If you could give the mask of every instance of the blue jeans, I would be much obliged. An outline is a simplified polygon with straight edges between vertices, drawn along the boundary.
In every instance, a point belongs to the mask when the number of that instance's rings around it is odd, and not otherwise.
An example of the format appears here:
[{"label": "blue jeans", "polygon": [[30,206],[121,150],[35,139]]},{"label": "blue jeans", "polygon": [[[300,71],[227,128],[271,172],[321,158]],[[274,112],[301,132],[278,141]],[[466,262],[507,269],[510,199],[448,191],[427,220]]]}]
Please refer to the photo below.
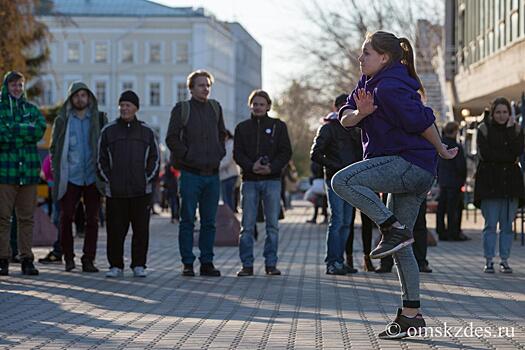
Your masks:
[{"label": "blue jeans", "polygon": [[354,214],[352,205],[346,202],[334,192],[329,183],[327,186],[327,192],[328,200],[331,212],[326,240],[327,244],[327,251],[325,261],[327,266],[334,265],[340,268],[343,266],[346,243],[350,232],[350,226]]},{"label": "blue jeans", "polygon": [[193,264],[195,257],[192,250],[193,246],[193,235],[196,211],[198,204],[200,219],[200,231],[199,235],[200,263],[211,263],[214,257],[213,248],[216,230],[215,224],[220,192],[220,181],[218,175],[199,175],[183,170],[180,177],[180,191],[181,201],[180,214],[181,218],[179,228],[179,248],[183,264]]},{"label": "blue jeans", "polygon": [[221,193],[224,204],[228,205],[233,212],[235,209],[235,204],[234,195],[235,185],[237,181],[238,176],[233,176],[228,178],[221,181]]},{"label": "blue jeans", "polygon": [[[378,225],[382,224],[394,215],[400,223],[413,230],[421,204],[430,188],[434,178],[433,174],[407,161],[399,156],[385,156],[364,160],[353,164],[337,172],[332,179],[332,189],[345,200],[359,209]],[[406,246],[392,255],[397,268],[399,281],[401,286],[403,307],[420,308],[419,277],[419,269],[411,246]],[[389,193],[386,207],[375,192]]]},{"label": "blue jeans", "polygon": [[247,181],[243,182],[241,187],[242,207],[242,224],[239,251],[240,257],[243,267],[253,267],[254,261],[253,251],[254,241],[254,230],[256,223],[259,199],[262,198],[266,227],[266,236],[264,248],[265,266],[276,266],[277,262],[278,236],[278,220],[280,209],[281,180],[264,180],[262,181]]},{"label": "blue jeans", "polygon": [[512,223],[516,214],[518,206],[518,200],[515,198],[500,198],[496,199],[485,199],[481,201],[481,211],[485,221],[483,231],[484,257],[491,260],[495,257],[497,224],[499,223],[500,230],[499,235],[499,255],[502,260],[507,260],[510,255],[511,248],[513,237]]}]

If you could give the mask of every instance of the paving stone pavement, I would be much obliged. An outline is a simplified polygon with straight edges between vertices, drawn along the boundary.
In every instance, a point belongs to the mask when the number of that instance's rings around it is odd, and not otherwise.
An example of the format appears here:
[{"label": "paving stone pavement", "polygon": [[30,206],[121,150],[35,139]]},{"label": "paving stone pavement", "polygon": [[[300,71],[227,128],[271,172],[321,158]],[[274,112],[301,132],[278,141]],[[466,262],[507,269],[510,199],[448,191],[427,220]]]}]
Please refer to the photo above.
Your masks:
[{"label": "paving stone pavement", "polygon": [[[21,277],[18,265],[11,265],[11,276],[0,278],[0,349],[400,349],[525,349],[525,249],[515,240],[511,260],[515,273],[508,275],[497,273],[490,275],[482,272],[483,261],[480,234],[480,216],[477,224],[466,222],[465,231],[473,240],[466,242],[439,242],[438,246],[429,248],[428,258],[435,272],[421,275],[422,309],[429,327],[425,335],[397,341],[378,340],[377,335],[394,316],[400,301],[397,274],[360,273],[344,276],[326,276],[323,262],[325,246],[324,239],[326,225],[304,224],[312,209],[300,201],[281,223],[279,254],[282,276],[265,276],[262,255],[263,242],[260,238],[255,247],[257,256],[254,277],[239,278],[235,275],[239,267],[237,247],[216,247],[216,266],[222,270],[221,278],[181,277],[176,228],[167,217],[154,217],[152,221],[147,279],[136,279],[128,268],[123,279],[107,280],[102,273],[65,273],[62,265],[48,266],[37,264],[41,274],[37,277]],[[104,271],[107,267],[105,256],[105,231],[101,228],[97,263]],[[356,263],[361,259],[361,243],[358,237],[354,254]],[[43,257],[47,248],[34,248],[35,256]],[[77,254],[81,254],[81,240],[76,240]],[[125,253],[129,256],[129,236]]]}]

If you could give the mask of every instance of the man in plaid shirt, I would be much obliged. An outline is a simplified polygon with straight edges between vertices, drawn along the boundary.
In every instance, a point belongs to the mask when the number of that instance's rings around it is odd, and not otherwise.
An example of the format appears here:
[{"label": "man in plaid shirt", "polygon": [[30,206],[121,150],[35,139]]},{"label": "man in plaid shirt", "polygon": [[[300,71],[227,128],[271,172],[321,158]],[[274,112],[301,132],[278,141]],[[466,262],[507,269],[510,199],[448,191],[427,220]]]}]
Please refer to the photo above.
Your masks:
[{"label": "man in plaid shirt", "polygon": [[37,143],[42,137],[46,128],[46,121],[36,106],[26,101],[24,90],[24,77],[21,73],[14,71],[6,73],[1,89],[0,112],[0,275],[8,275],[9,246],[11,219],[13,208],[16,212],[18,228],[18,244],[21,261],[22,273],[26,275],[38,275],[38,271],[33,264],[34,257],[32,253],[33,213],[36,204],[37,190],[41,165],[37,150]]}]

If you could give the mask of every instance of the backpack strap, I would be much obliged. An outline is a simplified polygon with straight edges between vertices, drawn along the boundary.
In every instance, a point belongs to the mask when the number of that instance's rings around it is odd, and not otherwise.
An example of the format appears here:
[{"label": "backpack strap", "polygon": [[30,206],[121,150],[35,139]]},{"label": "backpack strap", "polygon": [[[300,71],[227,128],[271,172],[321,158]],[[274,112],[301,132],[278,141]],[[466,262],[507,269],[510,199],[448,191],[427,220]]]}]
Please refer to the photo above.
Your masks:
[{"label": "backpack strap", "polygon": [[220,117],[220,107],[219,102],[213,99],[209,99],[208,101],[209,101],[211,106],[214,111],[215,117],[216,117],[216,121],[218,124]]}]

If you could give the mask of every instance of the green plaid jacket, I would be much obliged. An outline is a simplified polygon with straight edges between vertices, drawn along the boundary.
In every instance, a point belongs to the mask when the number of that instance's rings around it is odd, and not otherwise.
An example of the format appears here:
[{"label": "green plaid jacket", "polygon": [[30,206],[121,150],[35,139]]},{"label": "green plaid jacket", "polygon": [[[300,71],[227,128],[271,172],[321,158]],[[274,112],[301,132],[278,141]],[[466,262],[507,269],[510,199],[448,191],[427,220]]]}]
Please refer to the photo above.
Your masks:
[{"label": "green plaid jacket", "polygon": [[24,96],[17,101],[9,96],[5,80],[1,90],[0,111],[0,184],[16,184],[21,185],[34,184],[38,184],[40,180],[41,161],[37,149],[37,143],[42,137],[46,128],[46,121],[36,106],[26,101]]}]

